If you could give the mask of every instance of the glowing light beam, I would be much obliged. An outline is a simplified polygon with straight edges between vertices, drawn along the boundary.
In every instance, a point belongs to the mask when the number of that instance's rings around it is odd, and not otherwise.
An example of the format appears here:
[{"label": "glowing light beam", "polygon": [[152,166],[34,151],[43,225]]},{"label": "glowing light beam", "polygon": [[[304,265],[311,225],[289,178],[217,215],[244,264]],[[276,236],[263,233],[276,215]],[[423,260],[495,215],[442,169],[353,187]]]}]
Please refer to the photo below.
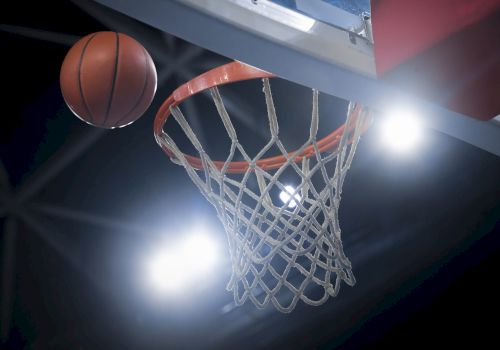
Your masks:
[{"label": "glowing light beam", "polygon": [[152,254],[146,260],[145,269],[146,281],[149,287],[156,293],[160,295],[176,294],[185,291],[198,281],[206,276],[214,267],[217,262],[218,252],[218,248],[216,243],[209,235],[202,232],[202,229],[194,229],[195,233],[188,235],[182,240],[176,243],[167,245],[167,244],[162,245]]},{"label": "glowing light beam", "polygon": [[422,136],[422,127],[420,122],[415,113],[409,110],[395,110],[388,113],[381,127],[381,134],[383,143],[389,148],[397,153],[405,153],[415,148],[421,140]]}]

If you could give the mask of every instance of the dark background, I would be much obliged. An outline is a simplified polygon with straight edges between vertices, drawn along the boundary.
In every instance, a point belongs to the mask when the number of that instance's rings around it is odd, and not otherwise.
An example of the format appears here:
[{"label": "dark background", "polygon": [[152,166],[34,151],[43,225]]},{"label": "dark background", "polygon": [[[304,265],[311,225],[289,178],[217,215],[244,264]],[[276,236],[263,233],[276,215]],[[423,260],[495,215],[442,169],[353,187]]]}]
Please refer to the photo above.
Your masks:
[{"label": "dark background", "polygon": [[[182,169],[168,161],[154,141],[151,128],[155,110],[166,96],[186,79],[229,60],[200,49],[86,1],[60,2],[50,4],[11,2],[0,12],[0,37],[2,68],[2,123],[0,129],[1,188],[0,197],[2,260],[2,346],[6,349],[249,349],[253,348],[314,349],[379,347],[490,346],[498,343],[494,319],[499,311],[497,275],[500,255],[499,219],[500,159],[457,140],[428,129],[424,146],[411,157],[394,157],[379,147],[376,124],[362,139],[344,190],[341,217],[346,253],[352,261],[358,284],[352,288],[343,285],[338,297],[317,308],[300,304],[291,315],[282,315],[270,308],[258,311],[251,305],[234,308],[232,297],[224,288],[228,278],[229,259],[223,256],[225,266],[210,284],[199,288],[180,301],[152,302],[138,285],[136,260],[162,235],[177,235],[191,220],[206,220],[224,235],[211,207],[201,197]],[[74,39],[99,30],[119,30],[135,37],[146,46],[154,58],[160,77],[168,66],[178,63],[173,75],[159,81],[158,92],[151,108],[140,120],[125,129],[101,132],[78,121],[65,106],[58,85],[59,66]],[[277,82],[275,94],[285,96],[284,109],[293,104],[309,105],[311,96],[285,82]],[[245,112],[251,112],[261,95],[249,93],[231,99]],[[324,96],[321,110],[344,111],[346,102]],[[262,126],[251,122],[248,127],[258,132]],[[197,104],[198,115],[205,105]],[[165,62],[162,53],[173,59]],[[208,137],[218,137],[208,129]]]}]

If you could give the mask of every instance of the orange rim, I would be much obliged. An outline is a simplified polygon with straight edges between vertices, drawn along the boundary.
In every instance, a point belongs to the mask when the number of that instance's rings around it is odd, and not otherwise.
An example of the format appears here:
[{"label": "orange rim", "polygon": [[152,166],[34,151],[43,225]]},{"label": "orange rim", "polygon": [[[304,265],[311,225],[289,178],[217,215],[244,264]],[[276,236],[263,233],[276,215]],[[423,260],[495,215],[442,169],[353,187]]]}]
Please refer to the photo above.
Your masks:
[{"label": "orange rim", "polygon": [[[209,89],[213,87],[235,82],[253,79],[277,77],[275,75],[237,61],[216,68],[200,75],[179,87],[166,99],[157,112],[154,123],[154,132],[157,139],[161,138],[163,131],[163,127],[170,115],[170,108],[178,106],[183,101],[196,94]],[[344,124],[316,143],[320,152],[331,152],[335,151],[339,144],[346,124]],[[287,158],[283,155],[265,158],[257,161],[255,165],[265,170],[269,170],[278,168],[286,162]],[[227,173],[243,173],[247,171],[250,166],[248,162],[244,161],[227,162]],[[289,158],[295,156],[293,161],[296,163],[300,162],[304,158],[309,158],[315,155],[314,145],[310,145],[298,154],[294,151],[288,153]],[[195,170],[202,170],[204,166],[201,159],[192,155],[183,154],[187,161]],[[167,155],[172,158],[176,158],[172,151],[164,144],[159,143],[162,148]],[[362,109],[358,104],[353,111],[355,120],[359,117]],[[213,161],[214,165],[220,170],[226,165],[226,161]],[[354,122],[349,133],[353,131],[355,123]],[[365,125],[362,131],[366,130],[367,125]]]}]

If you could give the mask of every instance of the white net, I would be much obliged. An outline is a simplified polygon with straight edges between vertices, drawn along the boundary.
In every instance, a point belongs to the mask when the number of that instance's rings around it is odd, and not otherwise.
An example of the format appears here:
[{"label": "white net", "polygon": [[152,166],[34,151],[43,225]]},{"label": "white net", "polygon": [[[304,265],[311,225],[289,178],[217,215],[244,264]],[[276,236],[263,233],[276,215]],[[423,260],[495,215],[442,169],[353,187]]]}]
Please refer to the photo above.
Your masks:
[{"label": "white net", "polygon": [[[280,312],[291,312],[300,300],[311,305],[320,305],[329,298],[337,295],[342,281],[351,286],[355,284],[350,261],[344,254],[338,215],[343,183],[353,158],[364,125],[368,117],[368,111],[363,109],[358,113],[354,113],[355,106],[350,103],[347,120],[337,147],[327,152],[321,152],[317,139],[319,119],[318,92],[313,89],[313,103],[309,139],[293,153],[288,152],[279,137],[278,123],[269,81],[266,77],[263,84],[271,137],[269,142],[252,158],[238,140],[237,133],[216,87],[209,90],[231,143],[228,157],[223,163],[211,161],[179,107],[171,107],[170,112],[198,153],[202,165],[201,170],[193,166],[189,158],[178,147],[167,131],[156,137],[159,144],[170,151],[172,161],[183,166],[192,180],[210,203],[214,205],[227,234],[232,265],[232,276],[226,288],[234,293],[235,304],[240,305],[249,299],[261,309],[271,302]],[[278,149],[284,158],[284,163],[273,166],[263,165],[262,158],[271,149]],[[249,164],[240,175],[229,171],[237,153]],[[290,173],[297,179],[295,187],[289,185]],[[313,151],[310,157],[301,156],[309,146]]]}]

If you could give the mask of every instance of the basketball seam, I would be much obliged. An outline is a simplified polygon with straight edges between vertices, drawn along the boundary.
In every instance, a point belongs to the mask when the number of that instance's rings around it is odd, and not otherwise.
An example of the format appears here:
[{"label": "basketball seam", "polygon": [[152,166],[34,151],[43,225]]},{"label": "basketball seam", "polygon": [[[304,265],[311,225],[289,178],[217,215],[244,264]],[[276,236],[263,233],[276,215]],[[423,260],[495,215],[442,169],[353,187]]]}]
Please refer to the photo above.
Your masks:
[{"label": "basketball seam", "polygon": [[119,124],[119,123],[124,120],[135,110],[142,100],[143,96],[144,96],[149,79],[148,78],[149,74],[148,67],[148,58],[145,49],[142,49],[144,54],[145,62],[145,79],[143,87],[138,99],[135,103],[133,107],[121,118],[115,123]]},{"label": "basketball seam", "polygon": [[83,102],[84,106],[88,113],[88,117],[90,118],[90,122],[93,122],[93,116],[91,111],[88,105],[83,92],[82,82],[81,75],[81,70],[83,62],[84,55],[88,46],[92,40],[98,33],[94,33],[88,40],[83,47],[78,66],[78,83],[80,95]]},{"label": "basketball seam", "polygon": [[115,61],[112,85],[106,113],[105,118],[103,122],[104,127],[105,126],[108,119],[113,99],[114,92],[117,78],[118,67],[119,53],[119,34],[115,31],[116,37],[116,48]]}]

